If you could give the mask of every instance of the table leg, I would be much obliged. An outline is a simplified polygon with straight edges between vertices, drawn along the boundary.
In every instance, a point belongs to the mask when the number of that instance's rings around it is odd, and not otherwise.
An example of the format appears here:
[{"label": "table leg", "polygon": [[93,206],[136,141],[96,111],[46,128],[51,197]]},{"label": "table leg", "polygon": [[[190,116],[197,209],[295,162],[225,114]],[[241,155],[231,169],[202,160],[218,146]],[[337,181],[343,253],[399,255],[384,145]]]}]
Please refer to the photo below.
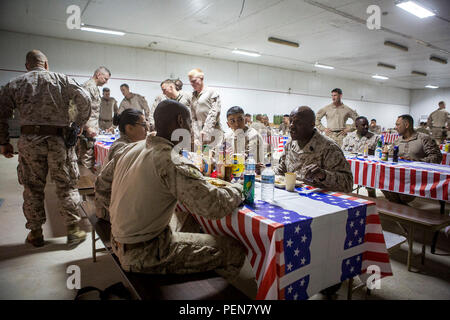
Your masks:
[{"label": "table leg", "polygon": [[434,254],[435,254],[435,250],[436,246],[439,233],[439,231],[435,231],[434,235],[433,236],[431,247],[431,253]]},{"label": "table leg", "polygon": [[412,224],[409,229],[408,236],[408,246],[409,244],[408,252],[407,263],[407,267],[408,271],[411,271],[411,261],[413,253],[413,249],[414,233],[414,227]]},{"label": "table leg", "polygon": [[446,202],[442,200],[439,200],[440,204],[440,212],[441,214],[445,214],[445,206]]}]

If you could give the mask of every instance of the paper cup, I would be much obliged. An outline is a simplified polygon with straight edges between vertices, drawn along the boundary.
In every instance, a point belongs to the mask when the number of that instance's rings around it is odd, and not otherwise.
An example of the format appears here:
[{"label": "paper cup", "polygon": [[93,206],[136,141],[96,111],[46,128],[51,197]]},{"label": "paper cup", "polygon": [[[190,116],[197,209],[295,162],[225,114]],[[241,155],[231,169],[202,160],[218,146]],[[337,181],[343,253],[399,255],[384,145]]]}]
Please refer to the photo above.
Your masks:
[{"label": "paper cup", "polygon": [[289,191],[293,191],[295,190],[296,180],[296,173],[288,172],[286,173],[285,174],[285,178],[286,190]]}]

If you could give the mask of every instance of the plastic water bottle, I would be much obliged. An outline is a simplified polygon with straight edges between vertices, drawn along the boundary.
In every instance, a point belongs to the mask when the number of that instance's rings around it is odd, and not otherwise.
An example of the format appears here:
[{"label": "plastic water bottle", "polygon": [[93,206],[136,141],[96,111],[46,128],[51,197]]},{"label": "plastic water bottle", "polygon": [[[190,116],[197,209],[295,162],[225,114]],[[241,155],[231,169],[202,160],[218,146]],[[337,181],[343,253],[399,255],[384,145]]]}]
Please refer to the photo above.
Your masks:
[{"label": "plastic water bottle", "polygon": [[254,204],[255,177],[256,163],[252,155],[249,155],[249,156],[245,164],[244,181],[243,191],[245,199],[244,202],[248,204]]},{"label": "plastic water bottle", "polygon": [[271,167],[271,163],[267,163],[265,168],[261,175],[261,200],[264,201],[269,202],[273,202],[274,198],[275,173],[274,172]]}]

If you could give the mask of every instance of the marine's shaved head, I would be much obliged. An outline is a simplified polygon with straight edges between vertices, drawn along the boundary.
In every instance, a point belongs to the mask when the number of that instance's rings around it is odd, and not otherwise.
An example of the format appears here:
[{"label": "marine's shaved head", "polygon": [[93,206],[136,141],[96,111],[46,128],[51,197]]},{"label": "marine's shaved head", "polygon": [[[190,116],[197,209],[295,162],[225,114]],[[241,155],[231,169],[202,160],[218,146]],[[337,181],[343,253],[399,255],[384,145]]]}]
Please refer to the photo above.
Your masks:
[{"label": "marine's shaved head", "polygon": [[157,135],[166,138],[170,140],[172,133],[175,129],[181,128],[186,129],[190,131],[191,127],[190,111],[186,106],[174,100],[168,99],[159,103],[154,112],[155,128],[157,132]]},{"label": "marine's shaved head", "polygon": [[315,123],[315,114],[313,110],[310,107],[306,106],[301,106],[293,109],[290,115],[292,118],[295,114],[298,118],[304,119],[305,122],[311,122]]},{"label": "marine's shaved head", "polygon": [[26,68],[31,69],[39,66],[44,67],[47,62],[48,64],[48,60],[46,56],[39,50],[34,49],[34,50],[29,51],[26,56]]},{"label": "marine's shaved head", "polygon": [[310,107],[306,106],[301,106],[293,109],[290,115],[290,131],[292,139],[300,142],[298,143],[304,144],[310,140],[314,132],[315,122],[315,113]]}]

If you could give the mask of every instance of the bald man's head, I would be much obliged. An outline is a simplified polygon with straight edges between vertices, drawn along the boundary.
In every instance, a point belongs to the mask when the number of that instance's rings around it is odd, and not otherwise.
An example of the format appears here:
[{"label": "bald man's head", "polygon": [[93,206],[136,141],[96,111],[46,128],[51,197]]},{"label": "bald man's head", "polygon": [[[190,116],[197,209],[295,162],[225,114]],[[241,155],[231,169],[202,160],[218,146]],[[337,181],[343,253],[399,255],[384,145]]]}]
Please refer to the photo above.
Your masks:
[{"label": "bald man's head", "polygon": [[302,107],[297,107],[293,109],[290,115],[290,130],[291,136],[293,140],[305,141],[311,138],[314,130],[315,124],[315,113],[310,107],[306,106],[300,106]]},{"label": "bald man's head", "polygon": [[41,67],[47,69],[48,71],[48,60],[46,56],[40,51],[35,49],[30,51],[29,51],[26,56],[26,62],[25,67],[26,65],[27,70],[30,70],[37,67]]},{"label": "bald man's head", "polygon": [[157,132],[157,135],[165,138],[169,140],[171,136],[173,131],[180,128],[188,130],[190,133],[191,129],[191,118],[189,109],[184,105],[174,100],[168,99],[159,103],[154,112],[155,128]]}]

